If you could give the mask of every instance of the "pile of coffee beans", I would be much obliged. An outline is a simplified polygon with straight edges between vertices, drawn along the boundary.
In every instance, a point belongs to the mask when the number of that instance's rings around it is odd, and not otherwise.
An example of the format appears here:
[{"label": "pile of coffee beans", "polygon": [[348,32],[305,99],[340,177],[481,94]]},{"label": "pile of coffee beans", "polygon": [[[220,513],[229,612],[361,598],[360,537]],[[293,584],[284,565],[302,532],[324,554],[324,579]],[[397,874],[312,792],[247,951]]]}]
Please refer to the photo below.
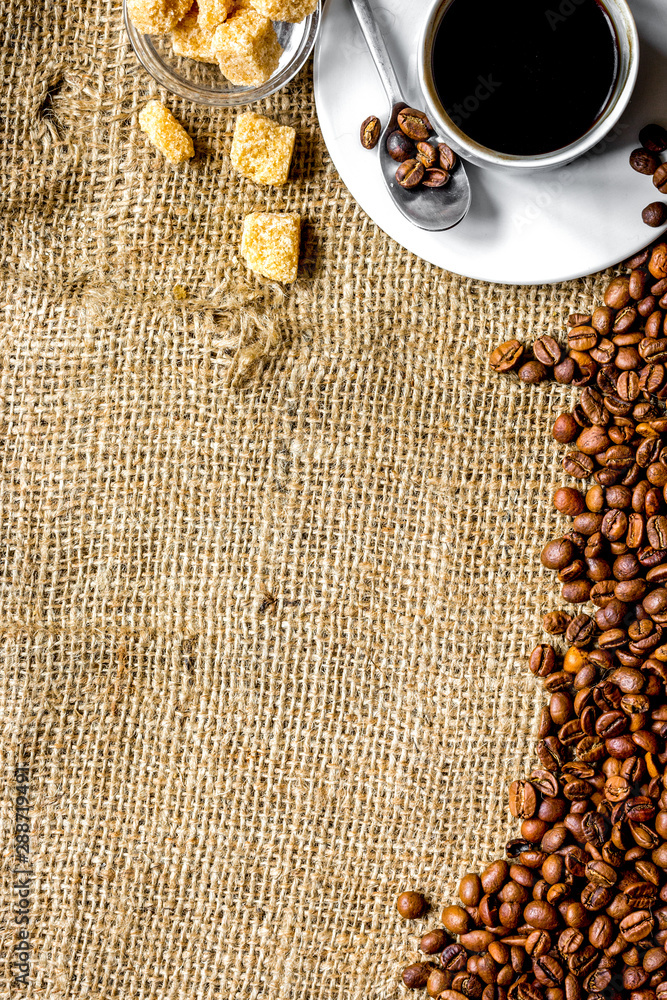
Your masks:
[{"label": "pile of coffee beans", "polygon": [[[396,174],[396,180],[404,189],[411,190],[419,187],[438,188],[446,186],[457,163],[456,154],[444,142],[434,145],[431,140],[433,129],[425,112],[405,107],[397,116],[397,128],[389,133],[386,142],[387,153],[399,164]],[[377,116],[371,116],[362,123],[360,136],[362,145],[369,150],[375,148],[381,136],[381,124]]]},{"label": "pile of coffee beans", "polygon": [[[554,507],[573,520],[569,531],[546,544],[542,564],[557,573],[567,608],[550,611],[543,622],[548,633],[565,636],[560,646],[542,642],[530,656],[530,669],[542,679],[550,700],[540,716],[536,769],[509,787],[509,810],[521,823],[520,836],[506,843],[506,857],[462,878],[458,903],[442,910],[442,924],[421,938],[422,960],[404,969],[403,984],[444,1000],[598,1000],[667,1000],[667,418],[663,401],[667,394],[667,243],[659,243],[627,263],[629,273],[611,281],[602,305],[591,314],[570,317],[566,343],[554,336],[540,337],[529,349],[514,339],[494,350],[489,363],[496,372],[514,371],[528,384],[552,377],[582,389],[572,411],[558,416],[553,429],[554,439],[568,448],[562,463],[573,481],[554,492]],[[423,915],[427,902],[413,891],[398,898],[398,911],[407,919]]]},{"label": "pile of coffee beans", "polygon": [[[663,194],[667,194],[667,163],[661,161],[661,154],[667,150],[667,130],[659,124],[648,124],[639,134],[640,147],[632,151],[630,158],[630,164],[637,172],[651,176],[655,187]],[[651,227],[658,228],[664,225],[667,221],[667,204],[660,201],[654,201],[643,210],[642,217],[644,222]]]}]

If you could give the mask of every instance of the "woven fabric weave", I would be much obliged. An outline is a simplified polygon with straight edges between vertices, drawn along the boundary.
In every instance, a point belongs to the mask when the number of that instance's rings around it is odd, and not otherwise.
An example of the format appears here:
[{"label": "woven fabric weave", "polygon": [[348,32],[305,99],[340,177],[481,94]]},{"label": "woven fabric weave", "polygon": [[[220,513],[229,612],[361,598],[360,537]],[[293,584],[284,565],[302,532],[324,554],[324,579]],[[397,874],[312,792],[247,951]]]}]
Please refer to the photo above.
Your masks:
[{"label": "woven fabric weave", "polygon": [[[196,108],[158,91],[129,50],[118,0],[2,1],[0,225],[4,302],[0,365],[2,856],[0,996],[22,995],[13,979],[16,764],[30,765],[32,997],[378,1000],[400,996],[399,969],[416,954],[418,924],[402,924],[393,905],[399,890],[420,887],[438,907],[447,902],[464,870],[496,857],[509,833],[505,789],[530,761],[542,695],[525,662],[541,635],[539,614],[558,603],[539,566],[539,547],[558,529],[550,494],[563,475],[547,429],[569,392],[553,386],[529,388],[487,372],[487,349],[500,340],[562,330],[568,311],[591,308],[598,278],[547,288],[507,288],[461,278],[420,262],[374,226],[340,183],[318,131],[310,71],[258,109],[299,130],[292,181],[282,190],[263,189],[234,175],[229,160],[233,114]],[[304,219],[304,258],[298,283],[287,289],[253,277],[238,254],[242,221],[248,211],[298,211]],[[145,144],[135,114],[151,96],[161,96],[195,138],[196,158],[174,169]]]}]

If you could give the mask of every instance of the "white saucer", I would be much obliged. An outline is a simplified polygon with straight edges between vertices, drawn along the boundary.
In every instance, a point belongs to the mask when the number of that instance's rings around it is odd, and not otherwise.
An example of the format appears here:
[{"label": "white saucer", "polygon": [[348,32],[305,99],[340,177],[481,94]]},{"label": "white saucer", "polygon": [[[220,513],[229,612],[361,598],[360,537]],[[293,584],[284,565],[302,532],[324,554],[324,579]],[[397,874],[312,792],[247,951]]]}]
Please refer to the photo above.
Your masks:
[{"label": "white saucer", "polygon": [[[369,152],[359,145],[359,126],[372,113],[386,120],[388,110],[386,97],[348,0],[327,0],[315,55],[315,97],[321,128],[333,162],[351,193],[368,214],[391,237],[423,259],[448,270],[474,278],[509,284],[553,283],[587,275],[610,266],[639,251],[661,233],[644,225],[640,213],[649,202],[662,199],[649,177],[637,173],[628,165],[629,152],[638,146],[638,131],[652,121],[667,125],[667,7],[665,0],[636,0],[632,5],[641,38],[641,70],[633,100],[614,133],[585,157],[564,168],[517,178],[502,171],[469,167],[474,204],[466,221],[448,233],[425,233],[408,223],[394,206],[383,184],[377,152]],[[405,82],[404,99],[417,108],[423,104],[417,80],[417,42],[430,4],[415,0],[373,0],[399,79]],[[576,72],[576,67],[564,67],[564,72]]]}]

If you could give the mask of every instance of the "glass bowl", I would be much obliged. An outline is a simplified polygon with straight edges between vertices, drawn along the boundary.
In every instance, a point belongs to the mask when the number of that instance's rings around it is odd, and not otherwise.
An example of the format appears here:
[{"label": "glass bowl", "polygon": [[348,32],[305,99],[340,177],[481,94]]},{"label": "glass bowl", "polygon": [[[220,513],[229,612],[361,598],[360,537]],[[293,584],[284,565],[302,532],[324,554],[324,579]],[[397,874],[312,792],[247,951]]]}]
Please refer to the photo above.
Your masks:
[{"label": "glass bowl", "polygon": [[278,68],[265,84],[255,87],[238,87],[227,81],[216,65],[199,62],[174,54],[169,36],[151,36],[142,34],[132,23],[127,12],[127,0],[123,0],[124,20],[131,44],[139,61],[155,80],[173,94],[196,103],[216,107],[234,107],[251,104],[272,95],[290,82],[302,68],[313,49],[319,27],[322,0],[318,0],[317,9],[301,23],[274,22],[274,27],[283,50]]}]

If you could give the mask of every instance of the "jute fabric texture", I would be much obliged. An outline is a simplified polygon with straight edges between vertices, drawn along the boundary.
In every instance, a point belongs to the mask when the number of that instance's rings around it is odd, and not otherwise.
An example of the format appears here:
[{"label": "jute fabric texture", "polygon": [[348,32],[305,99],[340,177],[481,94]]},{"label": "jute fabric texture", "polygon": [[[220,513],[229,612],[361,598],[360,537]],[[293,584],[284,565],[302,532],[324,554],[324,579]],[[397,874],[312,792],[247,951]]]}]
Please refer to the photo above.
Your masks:
[{"label": "jute fabric texture", "polygon": [[[328,998],[376,1000],[401,996],[399,969],[415,956],[420,927],[400,922],[393,903],[401,888],[420,887],[438,908],[448,901],[463,871],[498,856],[507,837],[506,788],[530,763],[542,693],[527,671],[526,656],[542,635],[538,616],[558,603],[539,566],[539,547],[558,529],[550,494],[563,475],[547,429],[569,392],[554,385],[530,389],[487,372],[486,351],[499,340],[561,330],[568,311],[590,308],[600,279],[536,289],[496,287],[444,273],[402,250],[371,223],[340,182],[318,132],[310,70],[260,109],[299,130],[293,178],[283,191],[259,188],[235,176],[228,161],[234,115],[197,108],[160,94],[128,49],[117,0],[2,2],[0,193],[3,305],[0,374],[2,832],[1,995],[46,998]],[[243,216],[256,209],[297,210],[306,223],[301,277],[288,289],[249,274],[237,250]],[[16,983],[11,963],[16,938],[16,764],[29,767],[31,967],[28,988]],[[198,155],[190,165],[174,169],[146,145],[135,113],[154,95],[162,96],[192,133]]]}]

